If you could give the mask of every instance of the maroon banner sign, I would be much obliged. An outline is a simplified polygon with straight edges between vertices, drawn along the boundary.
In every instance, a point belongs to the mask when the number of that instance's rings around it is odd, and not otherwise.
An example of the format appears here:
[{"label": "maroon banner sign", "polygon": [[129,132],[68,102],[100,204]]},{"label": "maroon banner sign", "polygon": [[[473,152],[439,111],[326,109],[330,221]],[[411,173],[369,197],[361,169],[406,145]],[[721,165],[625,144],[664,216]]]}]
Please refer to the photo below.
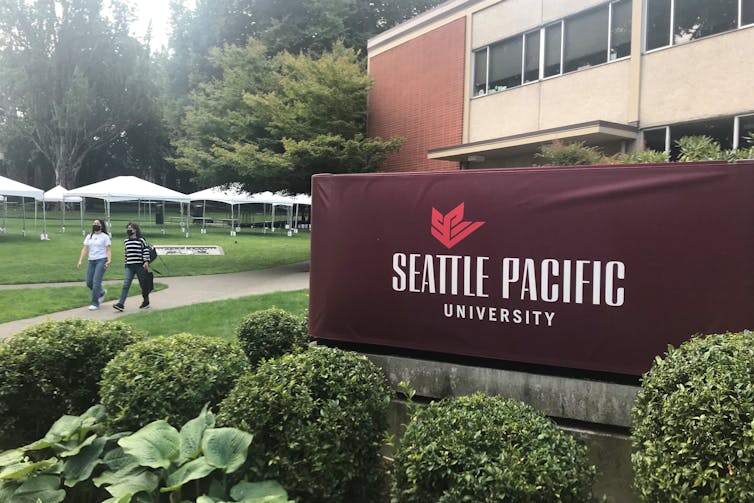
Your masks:
[{"label": "maroon banner sign", "polygon": [[754,161],[733,164],[715,163],[513,169],[451,172],[353,175],[317,175],[313,177],[310,331],[315,338],[615,373],[638,375],[648,370],[655,356],[695,335],[754,329]]}]

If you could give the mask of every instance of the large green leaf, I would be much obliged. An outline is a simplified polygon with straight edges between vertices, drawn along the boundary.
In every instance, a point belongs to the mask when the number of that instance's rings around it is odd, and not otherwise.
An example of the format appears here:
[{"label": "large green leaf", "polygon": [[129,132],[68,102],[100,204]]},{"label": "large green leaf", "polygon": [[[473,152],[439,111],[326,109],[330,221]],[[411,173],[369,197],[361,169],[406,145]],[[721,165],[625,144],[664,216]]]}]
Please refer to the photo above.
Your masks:
[{"label": "large green leaf", "polygon": [[288,501],[287,493],[283,487],[276,481],[262,481],[258,482],[241,482],[235,485],[231,490],[230,494],[234,501],[264,500],[265,502],[269,500],[263,498],[269,498],[276,503],[280,501],[284,503]]},{"label": "large green leaf", "polygon": [[26,451],[35,450],[40,450],[48,448],[55,444],[57,442],[41,439],[29,444],[24,446],[19,449]]},{"label": "large green leaf", "polygon": [[118,446],[108,450],[103,457],[102,461],[110,470],[117,471],[127,466],[136,465],[136,462],[134,458],[123,451],[122,447]]},{"label": "large green leaf", "polygon": [[161,492],[171,492],[178,489],[187,482],[203,478],[213,471],[215,467],[209,464],[204,457],[200,457],[185,464],[168,476],[166,483],[167,487],[161,489]]},{"label": "large green leaf", "polygon": [[50,442],[58,442],[69,437],[80,429],[82,424],[82,420],[81,416],[77,416],[63,415],[53,424],[45,436],[44,439]]},{"label": "large green leaf", "polygon": [[5,466],[18,463],[24,459],[24,452],[20,449],[12,449],[0,453],[0,466]]},{"label": "large green leaf", "polygon": [[130,465],[126,465],[116,471],[107,470],[92,479],[93,484],[98,487],[105,485],[112,485],[117,483],[124,479],[144,471],[144,467],[140,466],[136,462],[132,462]]},{"label": "large green leaf", "polygon": [[90,408],[81,415],[82,421],[82,427],[88,428],[100,422],[105,416],[105,407],[100,404],[96,404]]},{"label": "large green leaf", "polygon": [[201,452],[201,444],[204,433],[208,428],[213,428],[215,424],[215,415],[208,411],[208,404],[205,405],[199,415],[185,424],[180,431],[181,443],[180,451],[181,449],[180,459],[183,461],[196,458]]},{"label": "large green leaf", "polygon": [[8,502],[12,501],[12,496],[16,490],[21,484],[17,480],[8,481],[0,480],[0,501],[4,502]]},{"label": "large green leaf", "polygon": [[173,461],[177,459],[180,453],[180,433],[163,419],[149,424],[130,436],[121,439],[117,442],[123,449],[125,453],[131,455],[140,465],[155,468],[162,468],[167,469]]},{"label": "large green leaf", "polygon": [[150,493],[156,490],[159,483],[159,479],[158,475],[144,468],[131,473],[130,475],[111,485],[107,485],[105,488],[112,496],[121,497],[129,494],[134,495],[142,491]]},{"label": "large green leaf", "polygon": [[59,503],[64,501],[66,494],[64,490],[60,488],[60,478],[54,475],[39,475],[25,481],[14,493],[11,500],[14,503]]},{"label": "large green leaf", "polygon": [[51,458],[37,462],[22,462],[7,466],[0,472],[0,479],[8,480],[9,479],[17,479],[22,478],[36,471],[42,471],[55,465],[57,462],[57,458]]},{"label": "large green leaf", "polygon": [[72,487],[79,482],[88,479],[91,475],[95,467],[101,463],[99,458],[107,441],[103,438],[99,438],[90,445],[86,446],[76,455],[66,460],[64,464],[63,475],[66,486]]},{"label": "large green leaf", "polygon": [[113,497],[105,500],[101,503],[130,503],[133,496],[133,494],[129,493],[130,494],[126,494],[119,497]]},{"label": "large green leaf", "polygon": [[252,434],[233,428],[215,428],[206,430],[202,443],[202,450],[209,464],[216,467],[221,468],[227,473],[232,473],[242,466],[246,459],[248,448],[253,438]]},{"label": "large green leaf", "polygon": [[62,457],[67,457],[74,456],[80,452],[84,448],[94,443],[97,438],[98,438],[96,434],[87,437],[82,443],[77,440],[70,440],[66,442],[55,444],[52,447],[56,454]]}]

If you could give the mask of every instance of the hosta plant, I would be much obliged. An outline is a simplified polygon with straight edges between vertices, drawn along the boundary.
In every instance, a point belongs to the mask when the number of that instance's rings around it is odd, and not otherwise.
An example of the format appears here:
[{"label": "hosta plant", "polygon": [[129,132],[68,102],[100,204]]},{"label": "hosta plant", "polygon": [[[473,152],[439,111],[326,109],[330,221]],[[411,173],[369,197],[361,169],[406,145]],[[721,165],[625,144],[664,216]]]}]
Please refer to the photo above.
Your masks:
[{"label": "hosta plant", "polygon": [[102,434],[103,407],[97,405],[81,416],[62,416],[43,439],[23,447],[0,453],[0,501],[39,503],[58,503],[64,501],[117,503],[176,502],[189,500],[204,503],[242,502],[247,503],[289,503],[286,491],[275,481],[255,482],[244,480],[248,449],[252,439],[251,434],[232,428],[215,428],[214,415],[204,408],[199,416],[189,421],[179,431],[160,419],[134,433]]}]

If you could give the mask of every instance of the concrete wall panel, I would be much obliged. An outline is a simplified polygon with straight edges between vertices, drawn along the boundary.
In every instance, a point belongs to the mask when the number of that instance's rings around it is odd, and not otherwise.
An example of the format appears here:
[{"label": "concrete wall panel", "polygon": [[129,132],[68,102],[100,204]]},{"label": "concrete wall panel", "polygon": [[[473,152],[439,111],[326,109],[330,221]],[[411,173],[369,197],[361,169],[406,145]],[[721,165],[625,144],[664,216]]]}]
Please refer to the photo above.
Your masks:
[{"label": "concrete wall panel", "polygon": [[629,109],[630,71],[630,63],[626,60],[602,65],[548,80],[542,82],[541,114],[539,128],[545,129],[598,120],[620,123],[626,123]]},{"label": "concrete wall panel", "polygon": [[469,127],[469,142],[481,141],[531,131],[538,129],[540,110],[540,84],[532,84],[477,98],[470,101]]},{"label": "concrete wall panel", "polygon": [[641,83],[640,124],[643,128],[719,116],[732,115],[747,111],[754,110],[754,98],[752,98],[751,85],[754,80],[754,64],[752,58],[754,43],[754,27],[752,27],[653,52],[644,55]]}]

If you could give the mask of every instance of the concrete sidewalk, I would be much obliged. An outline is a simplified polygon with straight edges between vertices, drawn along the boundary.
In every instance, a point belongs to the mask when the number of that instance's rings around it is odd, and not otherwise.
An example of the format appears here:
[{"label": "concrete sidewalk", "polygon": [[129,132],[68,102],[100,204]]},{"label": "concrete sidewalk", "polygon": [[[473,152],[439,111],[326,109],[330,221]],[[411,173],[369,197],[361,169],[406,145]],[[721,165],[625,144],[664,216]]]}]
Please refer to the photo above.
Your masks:
[{"label": "concrete sidewalk", "polygon": [[[8,337],[28,327],[47,320],[62,320],[73,317],[100,320],[114,320],[126,314],[178,307],[271,292],[299,290],[309,288],[309,262],[303,262],[263,270],[213,275],[172,277],[155,277],[156,282],[166,284],[168,288],[150,294],[150,309],[140,310],[141,296],[128,297],[125,312],[116,311],[112,307],[116,300],[105,302],[98,311],[89,311],[87,306],[22,320],[0,324],[0,338]],[[64,286],[79,286],[86,288],[83,282],[24,285],[1,285],[0,289]],[[105,288],[111,292],[120,292],[121,281],[105,281]]]}]

